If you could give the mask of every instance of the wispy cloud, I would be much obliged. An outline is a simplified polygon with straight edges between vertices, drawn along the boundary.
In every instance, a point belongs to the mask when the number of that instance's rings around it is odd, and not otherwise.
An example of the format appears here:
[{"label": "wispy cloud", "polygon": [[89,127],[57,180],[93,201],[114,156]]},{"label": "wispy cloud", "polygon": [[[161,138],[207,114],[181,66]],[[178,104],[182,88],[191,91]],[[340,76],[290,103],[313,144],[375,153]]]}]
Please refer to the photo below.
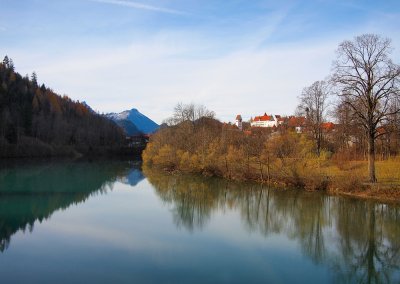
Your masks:
[{"label": "wispy cloud", "polygon": [[116,5],[121,6],[128,7],[136,9],[139,9],[151,11],[163,13],[173,14],[182,15],[187,15],[188,13],[182,11],[156,6],[149,5],[137,2],[132,1],[120,0],[89,0],[89,1],[108,4]]},{"label": "wispy cloud", "polygon": [[[400,39],[397,27],[397,17],[369,17],[352,22],[347,29],[328,27],[326,31],[318,27],[330,21],[318,22],[314,15],[317,11],[302,10],[290,0],[287,5],[282,5],[246,16],[249,11],[243,11],[231,14],[231,10],[220,12],[220,5],[208,4],[205,9],[200,2],[190,9],[196,13],[187,26],[184,20],[171,23],[163,19],[151,19],[139,17],[135,19],[145,27],[150,24],[143,33],[132,24],[119,31],[118,37],[103,33],[95,34],[86,41],[86,34],[75,37],[68,35],[54,40],[53,47],[30,43],[27,54],[22,34],[19,45],[12,45],[14,40],[6,40],[9,33],[0,31],[0,44],[0,54],[12,56],[19,72],[25,74],[34,71],[39,75],[39,80],[60,93],[69,95],[74,99],[85,100],[95,109],[101,112],[115,112],[135,107],[158,122],[169,116],[177,101],[202,103],[216,112],[219,118],[225,121],[232,120],[238,112],[246,119],[261,113],[292,114],[297,104],[297,97],[305,87],[329,74],[332,61],[335,57],[335,50],[340,42],[362,33],[382,33],[393,40],[393,58],[395,62],[400,62]],[[122,13],[124,9],[138,9],[130,11],[147,11],[166,15],[185,14],[180,6],[159,6],[163,3],[176,3],[180,1],[112,0],[80,0],[102,8],[121,7],[112,12],[131,21],[131,15]],[[0,21],[0,25],[10,29],[6,21]],[[90,17],[90,23],[102,20]],[[121,17],[118,27],[125,23]],[[28,25],[22,16],[17,18]]]},{"label": "wispy cloud", "polygon": [[4,26],[0,26],[0,32],[5,31],[6,31],[6,28]]},{"label": "wispy cloud", "polygon": [[[45,82],[59,92],[68,94],[74,99],[85,100],[95,109],[101,112],[120,111],[135,107],[159,123],[170,115],[176,103],[182,101],[200,103],[215,111],[219,119],[226,121],[232,120],[237,111],[246,119],[265,111],[274,113],[291,114],[295,109],[297,102],[296,97],[304,87],[328,74],[337,40],[283,45],[253,49],[258,40],[239,47],[234,51],[214,57],[204,58],[181,56],[183,54],[199,53],[199,46],[212,45],[207,39],[202,44],[192,43],[190,33],[180,35],[168,33],[161,36],[151,37],[138,43],[120,47],[113,46],[101,49],[80,49],[63,57],[58,55],[57,60],[51,58],[37,60],[25,59],[17,54],[15,62],[41,62],[41,66],[34,65],[25,72],[36,71],[40,78],[45,78]],[[268,106],[259,102],[259,100],[268,102]],[[119,72],[110,72],[110,70],[119,70]]]}]

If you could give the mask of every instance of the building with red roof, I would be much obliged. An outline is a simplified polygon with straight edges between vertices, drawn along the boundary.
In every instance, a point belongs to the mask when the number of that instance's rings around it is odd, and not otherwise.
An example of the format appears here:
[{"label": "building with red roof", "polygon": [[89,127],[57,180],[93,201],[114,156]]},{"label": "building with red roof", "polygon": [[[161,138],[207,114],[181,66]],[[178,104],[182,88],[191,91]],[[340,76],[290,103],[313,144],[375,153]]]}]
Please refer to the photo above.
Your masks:
[{"label": "building with red roof", "polygon": [[281,125],[284,121],[284,119],[279,115],[267,115],[265,112],[264,115],[255,117],[250,120],[251,127],[278,127],[278,125]]}]

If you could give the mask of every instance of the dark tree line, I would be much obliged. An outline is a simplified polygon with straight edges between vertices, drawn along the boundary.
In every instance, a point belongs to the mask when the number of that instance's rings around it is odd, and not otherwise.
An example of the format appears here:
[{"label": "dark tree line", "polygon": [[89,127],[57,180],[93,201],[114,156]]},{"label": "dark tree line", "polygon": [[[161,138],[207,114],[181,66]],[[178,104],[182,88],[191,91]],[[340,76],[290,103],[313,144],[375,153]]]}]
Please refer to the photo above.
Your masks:
[{"label": "dark tree line", "polygon": [[122,130],[112,122],[91,110],[87,105],[70,99],[66,96],[60,96],[43,84],[39,85],[35,71],[30,78],[24,77],[14,71],[13,61],[6,56],[0,66],[0,156],[34,156],[44,154],[58,154],[57,151],[63,151],[67,148],[85,152],[96,148],[117,146],[124,142],[124,136]]}]

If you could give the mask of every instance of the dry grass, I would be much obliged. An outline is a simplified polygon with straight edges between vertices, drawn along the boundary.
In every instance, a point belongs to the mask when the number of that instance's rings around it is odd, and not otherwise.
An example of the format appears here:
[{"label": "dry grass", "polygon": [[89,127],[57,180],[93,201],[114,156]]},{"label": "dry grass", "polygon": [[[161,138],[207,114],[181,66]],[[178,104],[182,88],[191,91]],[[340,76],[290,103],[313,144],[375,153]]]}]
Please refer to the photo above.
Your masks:
[{"label": "dry grass", "polygon": [[[325,168],[327,174],[332,177],[346,177],[350,175],[359,177],[361,179],[365,182],[369,181],[368,180],[368,166],[367,161],[346,161],[342,162],[335,162],[335,164],[331,164]],[[400,157],[396,157],[388,160],[380,161],[376,161],[376,173],[378,181],[381,184],[400,185]]]},{"label": "dry grass", "polygon": [[400,157],[396,157],[385,161],[377,161],[376,166],[377,177],[379,182],[384,184],[391,185],[395,185],[400,186]]},{"label": "dry grass", "polygon": [[376,171],[378,183],[374,184],[368,183],[368,165],[367,161],[347,161],[341,162],[330,160],[319,161],[318,159],[310,159],[297,164],[291,163],[284,167],[275,163],[270,167],[273,168],[272,179],[285,182],[294,185],[300,185],[308,190],[327,190],[332,193],[349,195],[364,198],[372,198],[384,201],[391,201],[400,202],[400,156],[387,160],[376,162]]},{"label": "dry grass", "polygon": [[371,198],[383,201],[389,201],[400,202],[400,157],[396,157],[388,160],[378,161],[376,163],[376,173],[378,181],[376,184],[372,184],[368,183],[368,165],[367,161],[349,161],[343,162],[338,165],[337,162],[326,167],[325,170],[332,180],[330,192],[335,193],[356,196],[362,198]]}]

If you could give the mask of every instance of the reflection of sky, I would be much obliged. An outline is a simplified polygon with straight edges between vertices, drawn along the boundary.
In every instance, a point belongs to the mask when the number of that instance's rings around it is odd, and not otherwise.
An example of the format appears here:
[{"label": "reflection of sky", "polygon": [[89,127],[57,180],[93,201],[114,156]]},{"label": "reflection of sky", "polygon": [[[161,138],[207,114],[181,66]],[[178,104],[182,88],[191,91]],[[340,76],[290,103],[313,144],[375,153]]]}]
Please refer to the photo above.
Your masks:
[{"label": "reflection of sky", "polygon": [[[303,257],[295,242],[282,235],[272,235],[266,238],[255,232],[250,234],[244,229],[239,212],[228,210],[215,212],[201,231],[190,231],[176,228],[169,207],[161,202],[147,181],[137,184],[137,190],[132,191],[130,186],[116,182],[113,191],[92,197],[84,203],[72,206],[68,210],[55,212],[50,220],[35,225],[33,234],[16,233],[11,246],[4,254],[0,255],[0,272],[6,280],[19,280],[23,282],[38,282],[45,283],[43,276],[48,283],[63,282],[93,282],[97,283],[124,282],[199,282],[244,282],[250,279],[255,282],[293,283],[300,275],[304,281],[326,282],[328,275],[325,268],[314,266],[308,258]],[[290,273],[285,272],[290,265]]]},{"label": "reflection of sky", "polygon": [[[186,176],[147,175],[154,187],[134,168],[136,164],[117,163],[57,164],[50,167],[34,167],[23,170],[17,168],[4,171],[0,183],[10,191],[0,196],[0,233],[6,249],[0,253],[0,271],[2,283],[54,283],[167,282],[239,282],[270,282],[277,283],[310,282],[356,282],[373,270],[358,262],[374,261],[378,274],[388,273],[394,283],[400,281],[400,272],[392,270],[400,259],[396,253],[399,247],[398,207],[390,205],[382,206],[373,203],[298,191],[262,190],[257,186],[225,182],[219,179],[204,179]],[[365,255],[372,241],[377,256],[367,260]],[[28,224],[34,222],[33,231],[29,232]],[[379,211],[370,211],[379,207]]]}]

